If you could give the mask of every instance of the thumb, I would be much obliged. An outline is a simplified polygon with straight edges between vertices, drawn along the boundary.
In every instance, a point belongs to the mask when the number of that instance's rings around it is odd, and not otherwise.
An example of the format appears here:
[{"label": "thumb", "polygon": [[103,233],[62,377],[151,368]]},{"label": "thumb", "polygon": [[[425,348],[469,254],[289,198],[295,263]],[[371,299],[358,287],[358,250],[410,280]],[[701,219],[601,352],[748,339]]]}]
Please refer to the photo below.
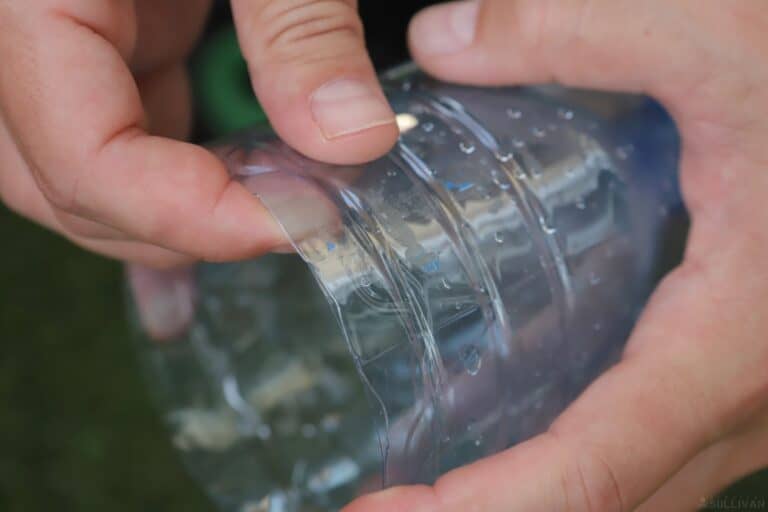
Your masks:
[{"label": "thumb", "polygon": [[636,2],[632,0],[463,0],[436,5],[422,11],[413,20],[408,35],[413,56],[425,70],[445,80],[482,85],[500,85],[556,82],[572,86],[648,93],[667,103],[677,104],[672,96],[686,90],[699,79],[689,66],[679,66],[693,55],[705,53],[712,42],[697,40],[697,33],[680,34],[690,24],[692,14],[686,11],[683,2]]},{"label": "thumb", "polygon": [[307,156],[332,163],[350,164],[372,159],[384,153],[394,144],[398,134],[394,115],[381,90],[365,47],[362,24],[357,13],[356,0],[231,0],[241,46],[249,67],[254,88],[274,128],[286,142]]}]

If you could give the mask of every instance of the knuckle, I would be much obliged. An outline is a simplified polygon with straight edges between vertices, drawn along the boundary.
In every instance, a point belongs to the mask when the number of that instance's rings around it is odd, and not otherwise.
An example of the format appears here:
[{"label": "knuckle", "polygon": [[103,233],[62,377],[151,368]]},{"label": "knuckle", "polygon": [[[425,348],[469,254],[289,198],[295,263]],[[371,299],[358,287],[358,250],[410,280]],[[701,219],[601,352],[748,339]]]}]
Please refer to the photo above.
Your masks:
[{"label": "knuckle", "polygon": [[292,60],[307,54],[332,56],[344,51],[351,45],[359,44],[362,40],[363,30],[361,21],[353,4],[345,0],[274,0],[269,2],[258,15],[257,25],[264,31],[262,38],[263,52],[273,58]]},{"label": "knuckle", "polygon": [[553,483],[556,488],[552,494],[559,497],[557,501],[558,505],[553,509],[571,512],[626,512],[623,494],[615,471],[597,448],[581,445],[572,450],[561,446],[565,443],[559,439],[553,430],[546,434],[557,442],[569,456],[564,458],[564,463],[560,468],[557,481]]},{"label": "knuckle", "polygon": [[[601,7],[596,5],[597,0],[570,0],[566,2],[559,0],[516,0],[512,17],[515,21],[515,28],[520,38],[521,45],[528,54],[538,56],[532,63],[542,65],[560,58],[563,50],[567,48],[570,53],[586,51],[592,37],[593,13],[600,12]],[[555,66],[545,65],[545,69],[552,70]],[[560,81],[557,76],[552,76],[552,80]]]},{"label": "knuckle", "polygon": [[137,33],[135,9],[134,1],[125,0],[112,1],[106,2],[102,0],[59,0],[47,2],[53,6],[49,9],[53,15],[69,19],[77,24],[87,28],[105,39],[115,46],[124,58],[130,56],[136,44]]},{"label": "knuckle", "polygon": [[38,186],[43,195],[50,204],[55,208],[64,212],[74,214],[79,213],[80,209],[75,199],[76,193],[76,183],[69,182],[69,180],[58,180],[43,178],[39,173],[35,173]]},{"label": "knuckle", "polygon": [[566,510],[571,510],[587,512],[624,512],[624,507],[615,474],[609,465],[593,451],[583,454],[566,468],[563,473],[563,485],[566,501],[571,506]]}]

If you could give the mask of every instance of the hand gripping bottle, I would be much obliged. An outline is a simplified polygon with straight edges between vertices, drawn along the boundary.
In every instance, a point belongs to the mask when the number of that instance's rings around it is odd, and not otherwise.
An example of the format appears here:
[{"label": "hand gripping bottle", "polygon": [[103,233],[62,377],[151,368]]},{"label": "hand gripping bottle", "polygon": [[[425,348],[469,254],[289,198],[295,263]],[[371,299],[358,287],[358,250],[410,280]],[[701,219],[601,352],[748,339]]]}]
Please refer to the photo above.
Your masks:
[{"label": "hand gripping bottle", "polygon": [[440,83],[405,65],[383,76],[384,87],[396,113],[401,136],[390,154],[362,166],[334,166],[312,161],[296,153],[268,131],[246,133],[213,148],[237,179],[263,202],[283,229],[295,252],[228,264],[199,264],[193,270],[194,312],[181,334],[163,342],[141,335],[141,353],[173,438],[188,467],[223,512],[324,512],[336,510],[359,494],[394,485],[432,482],[445,471],[501,451],[542,432],[592,380],[617,358],[659,274],[659,254],[667,225],[685,216],[677,189],[678,140],[673,122],[649,99],[554,88],[475,88]]}]

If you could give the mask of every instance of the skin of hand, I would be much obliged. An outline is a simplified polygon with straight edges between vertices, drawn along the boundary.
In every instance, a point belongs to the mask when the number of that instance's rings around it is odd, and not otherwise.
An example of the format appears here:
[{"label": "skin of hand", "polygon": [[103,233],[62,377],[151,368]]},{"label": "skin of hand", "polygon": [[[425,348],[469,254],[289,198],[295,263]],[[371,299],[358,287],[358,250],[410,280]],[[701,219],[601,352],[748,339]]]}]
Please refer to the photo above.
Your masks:
[{"label": "skin of hand", "polygon": [[[182,142],[190,128],[190,96],[184,62],[201,31],[212,0],[0,0],[0,54],[4,66],[0,75],[0,198],[8,207],[87,248],[117,258],[154,267],[170,267],[197,260],[231,260],[257,255],[285,243],[281,232],[262,205],[241,184],[231,181],[221,162],[205,149]],[[249,67],[254,89],[280,137],[307,156],[334,163],[357,163],[381,155],[396,141],[397,130],[393,114],[380,89],[365,47],[355,0],[231,0],[239,39]]]},{"label": "skin of hand", "polygon": [[543,434],[497,455],[446,474],[432,486],[399,487],[360,498],[342,512],[440,512],[675,511],[694,510],[733,480],[768,465],[768,212],[768,87],[768,11],[763,0],[647,0],[485,0],[457,2],[431,7],[413,19],[409,37],[413,54],[424,69],[445,80],[485,85],[554,82],[575,86],[646,93],[660,100],[676,119],[683,141],[680,183],[693,222],[683,263],[661,282],[639,321],[620,362],[590,386]]}]

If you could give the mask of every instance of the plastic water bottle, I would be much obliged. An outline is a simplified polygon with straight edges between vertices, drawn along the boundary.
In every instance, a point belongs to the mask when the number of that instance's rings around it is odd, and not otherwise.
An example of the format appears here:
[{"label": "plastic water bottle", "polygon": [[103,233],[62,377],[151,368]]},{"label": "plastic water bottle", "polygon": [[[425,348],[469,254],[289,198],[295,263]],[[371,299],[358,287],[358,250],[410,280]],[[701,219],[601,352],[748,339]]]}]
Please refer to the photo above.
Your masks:
[{"label": "plastic water bottle", "polygon": [[676,186],[678,143],[674,125],[654,102],[644,98],[569,91],[558,88],[471,88],[436,82],[407,65],[384,75],[383,84],[395,111],[402,136],[387,156],[363,166],[333,166],[311,161],[288,148],[270,132],[248,133],[213,148],[239,180],[268,207],[297,251],[238,263],[198,265],[193,272],[196,295],[194,316],[177,337],[161,342],[142,335],[142,353],[175,443],[190,470],[222,510],[242,512],[322,512],[336,510],[358,495],[396,484],[429,483],[448,470],[495,453],[542,432],[592,380],[616,360],[659,272],[657,262],[664,226],[684,214]]}]

